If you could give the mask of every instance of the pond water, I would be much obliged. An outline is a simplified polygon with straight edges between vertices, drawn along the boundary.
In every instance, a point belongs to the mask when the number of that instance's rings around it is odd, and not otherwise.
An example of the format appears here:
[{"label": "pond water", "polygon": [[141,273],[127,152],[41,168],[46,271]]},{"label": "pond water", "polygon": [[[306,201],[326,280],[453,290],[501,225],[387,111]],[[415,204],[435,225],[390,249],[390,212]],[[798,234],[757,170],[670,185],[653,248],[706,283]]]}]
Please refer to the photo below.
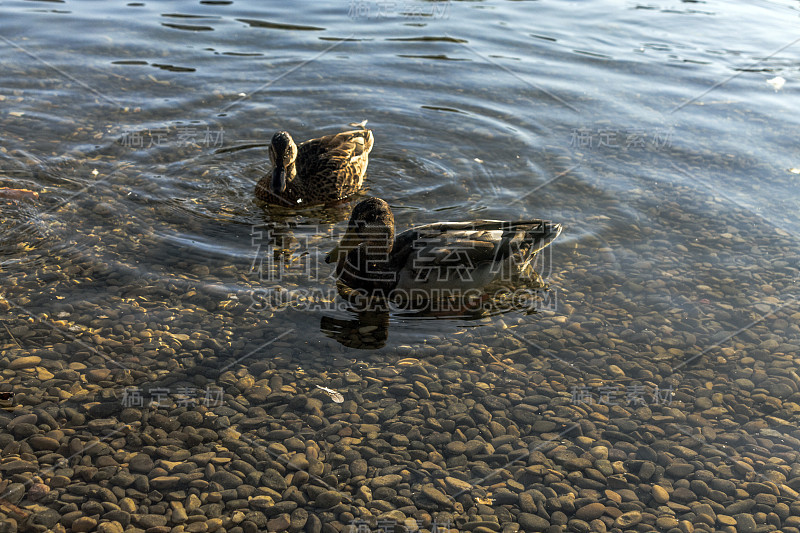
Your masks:
[{"label": "pond water", "polygon": [[[683,520],[702,528],[799,531],[800,341],[798,290],[800,239],[797,89],[800,78],[798,2],[650,1],[372,1],[266,4],[236,0],[168,2],[0,1],[0,186],[35,190],[39,200],[0,200],[2,392],[13,392],[8,418],[37,414],[32,430],[7,424],[0,475],[26,489],[2,497],[32,512],[31,528],[68,527],[76,486],[111,486],[135,527],[182,528],[186,522],[168,502],[200,501],[187,520],[230,531],[343,528],[359,520],[418,520],[422,530],[446,523],[453,528],[539,531],[547,527],[631,529],[620,514],[667,531]],[[544,219],[562,223],[564,231],[537,263],[549,289],[501,312],[465,319],[441,314],[356,314],[337,295],[325,255],[342,234],[354,202],[293,211],[264,206],[253,198],[253,185],[268,168],[266,144],[274,131],[288,129],[298,141],[336,132],[366,119],[375,136],[364,193],[389,201],[399,229],[438,221]],[[80,471],[98,460],[68,442],[105,443],[110,477]],[[92,508],[82,510],[88,523],[126,520]],[[44,498],[32,498],[33,475],[52,490]],[[2,465],[18,459],[37,465],[17,471]],[[118,471],[146,479],[125,486]]]}]

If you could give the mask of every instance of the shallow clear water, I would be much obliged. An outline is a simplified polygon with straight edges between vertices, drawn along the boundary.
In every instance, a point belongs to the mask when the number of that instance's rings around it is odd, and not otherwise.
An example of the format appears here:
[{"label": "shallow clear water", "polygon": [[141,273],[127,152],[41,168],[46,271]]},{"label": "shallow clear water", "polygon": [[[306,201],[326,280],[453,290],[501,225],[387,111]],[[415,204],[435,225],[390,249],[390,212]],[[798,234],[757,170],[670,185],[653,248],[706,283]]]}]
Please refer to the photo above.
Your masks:
[{"label": "shallow clear water", "polygon": [[[310,245],[326,253],[350,207],[278,215],[253,201],[250,193],[267,155],[262,145],[274,129],[285,128],[301,139],[338,130],[349,122],[367,119],[376,136],[366,193],[388,199],[401,227],[446,219],[544,217],[564,223],[567,229],[552,251],[563,264],[575,248],[597,260],[593,242],[607,242],[617,256],[633,256],[644,235],[631,228],[656,226],[673,245],[694,236],[672,232],[662,206],[683,190],[677,211],[694,220],[696,237],[712,238],[721,214],[758,228],[746,241],[778,227],[794,235],[800,228],[794,206],[798,198],[795,143],[798,119],[791,103],[798,74],[797,53],[793,43],[797,5],[768,1],[749,6],[721,2],[600,4],[494,2],[376,3],[355,1],[343,6],[262,7],[245,3],[133,3],[110,6],[47,2],[5,2],[3,27],[3,184],[43,190],[39,206],[4,207],[7,218],[25,220],[7,239],[40,230],[40,241],[10,264],[46,263],[49,255],[73,252],[162,281],[184,278],[192,266],[207,265],[214,282],[196,275],[198,287],[210,283],[247,293],[262,282],[248,270],[258,252],[253,227],[276,221],[304,225],[306,232],[329,235]],[[423,341],[430,332],[426,325],[397,327],[397,341]],[[556,265],[553,280],[563,299],[581,287]],[[316,312],[271,319],[266,327],[284,328],[282,321],[313,323]],[[292,281],[316,290],[329,271],[308,278],[301,273]],[[664,278],[664,249],[653,257],[652,279]],[[779,75],[788,81],[778,92],[766,82]],[[683,275],[700,283],[701,272],[693,270]],[[600,263],[596,275],[616,272]],[[321,342],[318,334],[298,342]],[[721,251],[729,247],[721,237],[716,242]]]},{"label": "shallow clear water", "polygon": [[[0,186],[39,190],[39,202],[0,202],[4,222],[0,234],[2,293],[13,338],[0,329],[5,348],[41,349],[56,342],[41,331],[68,338],[65,361],[80,362],[88,346],[123,364],[171,370],[191,379],[193,339],[221,365],[241,361],[266,361],[322,376],[330,368],[393,367],[401,356],[485,357],[477,372],[488,376],[497,357],[526,371],[553,367],[566,374],[564,389],[597,379],[624,384],[635,378],[696,388],[740,378],[742,368],[769,366],[776,356],[794,369],[800,361],[797,320],[800,177],[797,100],[800,72],[797,2],[651,1],[647,2],[495,1],[288,3],[192,1],[115,4],[38,1],[0,1]],[[278,128],[304,139],[335,132],[367,118],[376,138],[364,192],[390,202],[399,228],[444,220],[547,218],[564,224],[564,233],[548,251],[546,273],[554,304],[531,314],[515,311],[478,320],[424,319],[404,316],[358,317],[348,309],[303,303],[302,294],[335,289],[324,257],[344,228],[352,204],[290,212],[258,205],[251,193],[268,157],[263,145]],[[294,251],[279,280],[257,269],[277,267],[275,234]],[[290,305],[272,306],[259,291],[278,287],[289,292]],[[684,372],[698,364],[717,373],[690,378]],[[786,81],[779,90],[767,81],[778,76]],[[28,333],[12,327],[43,322]],[[627,377],[606,370],[611,363]]]}]

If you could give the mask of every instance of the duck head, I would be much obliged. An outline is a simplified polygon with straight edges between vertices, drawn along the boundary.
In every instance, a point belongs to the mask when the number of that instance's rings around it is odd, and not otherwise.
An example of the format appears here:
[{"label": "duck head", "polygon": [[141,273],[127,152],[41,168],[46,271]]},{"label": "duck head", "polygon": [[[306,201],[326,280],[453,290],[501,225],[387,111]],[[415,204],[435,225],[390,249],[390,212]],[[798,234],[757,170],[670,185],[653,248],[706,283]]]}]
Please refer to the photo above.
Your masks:
[{"label": "duck head", "polygon": [[284,131],[279,131],[273,135],[269,149],[270,159],[273,165],[272,177],[270,185],[270,189],[273,194],[279,195],[285,191],[287,180],[293,179],[295,174],[295,168],[294,164],[298,151],[297,146],[288,132]]},{"label": "duck head", "polygon": [[337,265],[336,270],[337,275],[341,274],[350,253],[357,250],[359,256],[355,264],[367,264],[375,262],[385,262],[392,248],[394,241],[394,218],[388,203],[378,198],[369,198],[357,204],[352,213],[349,221],[347,230],[339,245],[326,256],[326,262],[335,261]]}]

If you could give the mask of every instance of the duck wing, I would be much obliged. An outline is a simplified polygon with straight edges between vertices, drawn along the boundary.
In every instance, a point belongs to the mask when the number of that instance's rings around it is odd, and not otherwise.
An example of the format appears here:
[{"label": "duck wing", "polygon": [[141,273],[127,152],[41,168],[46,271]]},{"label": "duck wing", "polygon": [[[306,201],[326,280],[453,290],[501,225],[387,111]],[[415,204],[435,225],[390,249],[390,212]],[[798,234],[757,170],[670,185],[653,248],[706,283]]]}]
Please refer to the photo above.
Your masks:
[{"label": "duck wing", "polygon": [[295,164],[298,178],[295,186],[304,190],[303,198],[324,202],[339,200],[352,195],[361,188],[368,163],[368,156],[373,146],[374,138],[371,130],[354,130],[310,140],[299,145]]},{"label": "duck wing", "polygon": [[392,268],[398,275],[397,289],[424,289],[461,290],[478,289],[492,283],[509,263],[519,271],[528,265],[536,253],[551,243],[561,231],[561,225],[541,220],[533,220],[513,222],[488,220],[469,222],[439,223],[418,227],[399,234],[396,238],[390,258]]}]

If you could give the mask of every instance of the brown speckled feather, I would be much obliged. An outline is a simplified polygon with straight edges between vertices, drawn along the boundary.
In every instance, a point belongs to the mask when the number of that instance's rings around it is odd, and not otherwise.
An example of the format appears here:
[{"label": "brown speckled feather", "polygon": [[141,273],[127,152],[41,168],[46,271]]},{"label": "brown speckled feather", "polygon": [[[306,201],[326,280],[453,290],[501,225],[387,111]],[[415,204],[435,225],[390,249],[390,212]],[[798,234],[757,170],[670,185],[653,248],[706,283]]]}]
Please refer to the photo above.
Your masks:
[{"label": "brown speckled feather", "polygon": [[295,161],[296,177],[287,181],[285,190],[279,198],[270,191],[270,174],[265,175],[256,186],[255,193],[258,198],[269,203],[285,205],[306,205],[332,203],[346,198],[356,193],[362,186],[368,163],[368,156],[373,146],[373,135],[371,130],[353,130],[306,141],[298,146],[298,154]]}]

